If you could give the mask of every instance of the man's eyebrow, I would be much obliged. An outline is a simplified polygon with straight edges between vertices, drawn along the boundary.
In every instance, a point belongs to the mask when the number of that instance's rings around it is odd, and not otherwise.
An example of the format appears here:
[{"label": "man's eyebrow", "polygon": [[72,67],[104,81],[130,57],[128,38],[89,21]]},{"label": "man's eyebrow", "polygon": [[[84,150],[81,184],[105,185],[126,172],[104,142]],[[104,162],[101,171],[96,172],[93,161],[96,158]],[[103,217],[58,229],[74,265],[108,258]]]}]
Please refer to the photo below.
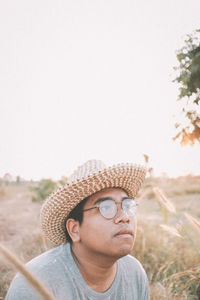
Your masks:
[{"label": "man's eyebrow", "polygon": [[[108,200],[111,200],[116,201],[111,197],[101,197],[103,198],[98,198],[94,203],[94,205],[101,202]],[[122,198],[122,200],[129,199],[129,198],[130,197],[126,196]]]},{"label": "man's eyebrow", "polygon": [[101,202],[108,200],[114,200],[110,197],[101,197],[103,198],[98,198],[94,203],[94,205]]}]

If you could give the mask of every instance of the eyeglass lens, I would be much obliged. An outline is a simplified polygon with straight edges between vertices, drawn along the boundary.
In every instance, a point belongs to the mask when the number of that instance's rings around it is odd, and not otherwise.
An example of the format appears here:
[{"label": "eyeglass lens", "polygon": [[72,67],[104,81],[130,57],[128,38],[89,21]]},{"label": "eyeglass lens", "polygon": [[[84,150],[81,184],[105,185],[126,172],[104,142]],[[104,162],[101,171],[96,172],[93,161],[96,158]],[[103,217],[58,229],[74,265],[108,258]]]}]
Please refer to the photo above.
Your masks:
[{"label": "eyeglass lens", "polygon": [[[99,209],[102,216],[108,219],[114,218],[117,213],[117,206],[114,200],[106,200],[102,202],[101,202],[99,206]],[[137,206],[134,200],[130,199],[124,199],[122,202],[122,207],[123,211],[128,212],[126,213],[130,216],[134,216],[137,210]]]}]

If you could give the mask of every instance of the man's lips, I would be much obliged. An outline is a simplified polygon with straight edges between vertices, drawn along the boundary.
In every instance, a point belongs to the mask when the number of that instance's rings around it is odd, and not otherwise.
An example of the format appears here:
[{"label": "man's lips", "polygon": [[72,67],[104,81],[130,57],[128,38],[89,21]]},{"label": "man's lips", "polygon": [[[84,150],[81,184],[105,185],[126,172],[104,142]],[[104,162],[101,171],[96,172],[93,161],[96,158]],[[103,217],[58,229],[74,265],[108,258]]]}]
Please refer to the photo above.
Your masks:
[{"label": "man's lips", "polygon": [[133,237],[134,234],[132,230],[127,229],[123,229],[119,231],[113,236],[116,237]]}]

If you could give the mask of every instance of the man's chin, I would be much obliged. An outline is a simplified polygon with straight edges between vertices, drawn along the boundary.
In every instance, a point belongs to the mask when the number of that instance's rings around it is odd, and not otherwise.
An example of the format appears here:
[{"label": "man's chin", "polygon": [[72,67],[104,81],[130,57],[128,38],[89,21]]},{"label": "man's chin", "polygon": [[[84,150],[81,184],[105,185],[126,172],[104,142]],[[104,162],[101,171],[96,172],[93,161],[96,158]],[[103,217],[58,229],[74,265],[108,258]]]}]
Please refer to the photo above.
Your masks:
[{"label": "man's chin", "polygon": [[128,244],[120,245],[122,246],[118,248],[117,251],[116,256],[118,259],[131,253],[131,252],[133,248],[133,246],[134,242],[132,245]]}]

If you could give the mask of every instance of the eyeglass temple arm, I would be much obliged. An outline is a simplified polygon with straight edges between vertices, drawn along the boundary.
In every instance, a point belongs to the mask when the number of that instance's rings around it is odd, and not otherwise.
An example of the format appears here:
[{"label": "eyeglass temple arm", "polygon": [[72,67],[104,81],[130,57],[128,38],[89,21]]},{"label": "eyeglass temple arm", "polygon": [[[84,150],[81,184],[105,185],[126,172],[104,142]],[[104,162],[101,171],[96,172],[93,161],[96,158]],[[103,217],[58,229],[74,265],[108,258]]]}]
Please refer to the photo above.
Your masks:
[{"label": "eyeglass temple arm", "polygon": [[93,207],[86,209],[81,210],[83,211],[87,211],[91,210],[95,208],[99,208],[96,206],[94,207]]}]

